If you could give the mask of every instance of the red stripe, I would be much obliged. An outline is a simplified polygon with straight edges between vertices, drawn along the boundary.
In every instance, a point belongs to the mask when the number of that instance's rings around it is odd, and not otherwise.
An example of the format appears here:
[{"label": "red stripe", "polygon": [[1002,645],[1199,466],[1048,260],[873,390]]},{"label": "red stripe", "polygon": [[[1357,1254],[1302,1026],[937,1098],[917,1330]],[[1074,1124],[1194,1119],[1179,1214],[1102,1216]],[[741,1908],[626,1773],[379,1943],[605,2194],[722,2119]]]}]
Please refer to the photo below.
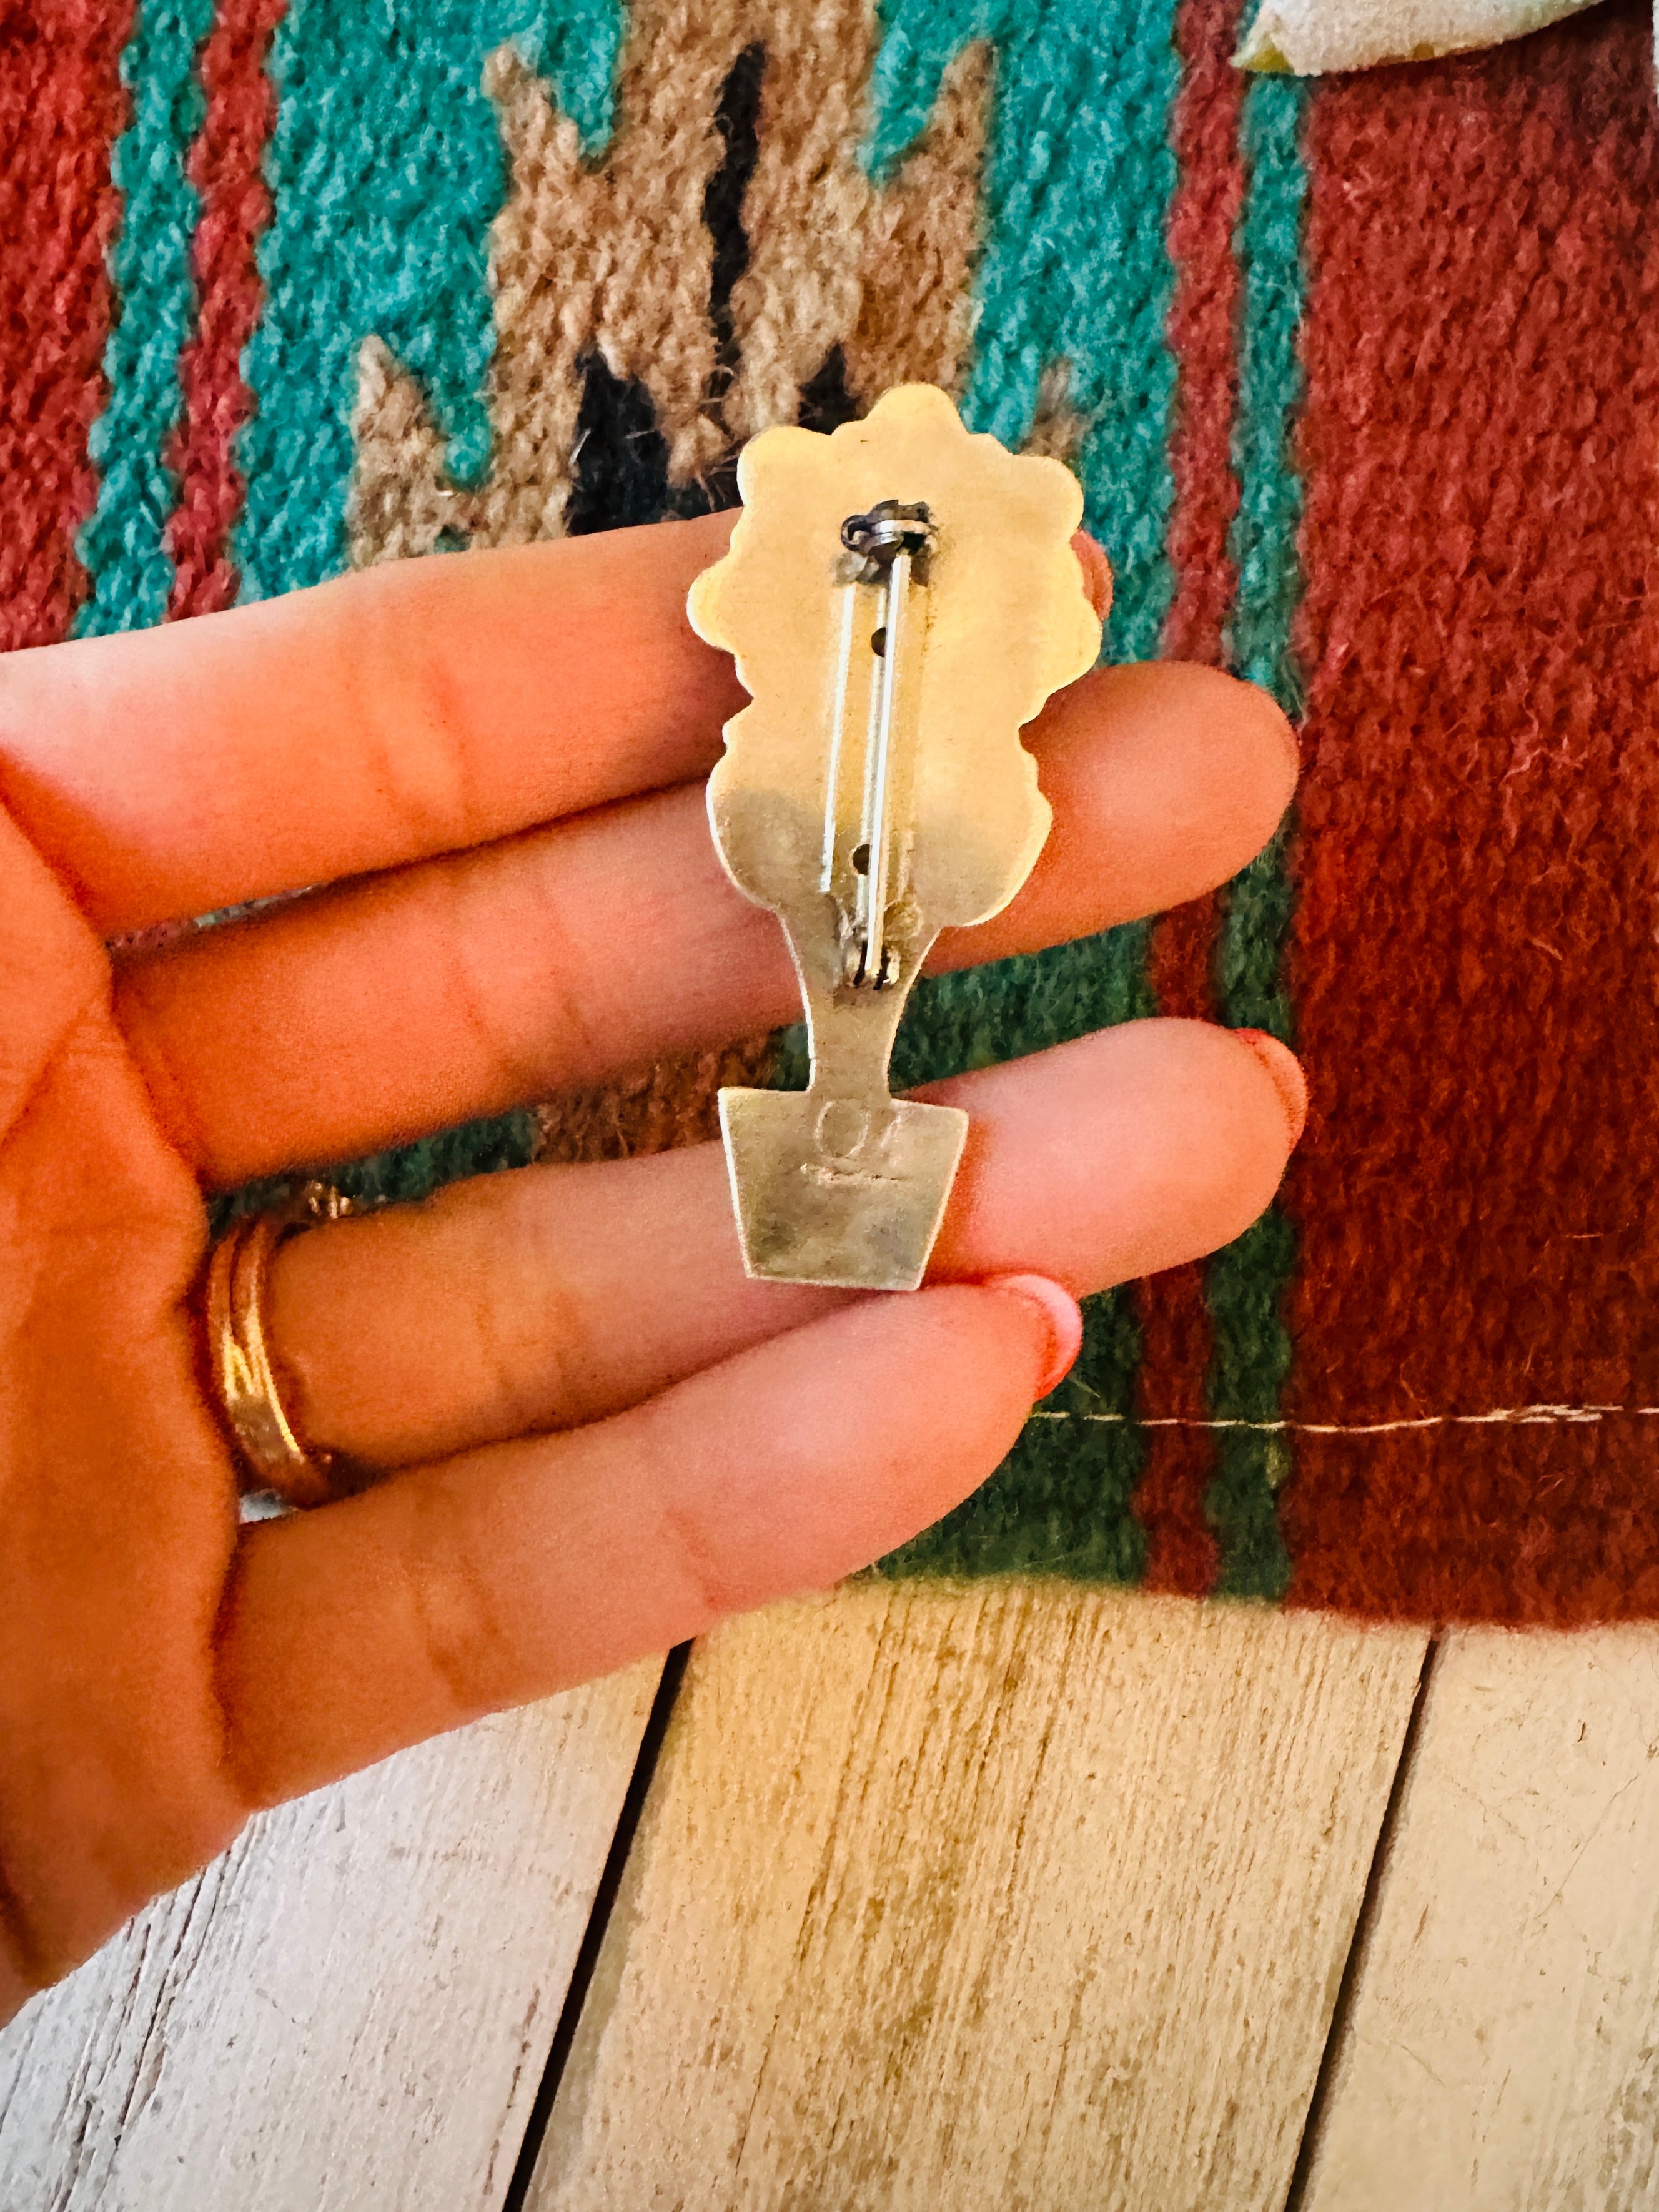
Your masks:
[{"label": "red stripe", "polygon": [[1144,1345],[1138,1401],[1142,1415],[1180,1425],[1145,1430],[1146,1462],[1132,1503],[1148,1539],[1144,1586],[1153,1590],[1198,1596],[1213,1588],[1219,1563],[1218,1546],[1204,1517],[1201,1501],[1217,1468],[1213,1436],[1206,1425],[1205,1377],[1213,1340],[1200,1266],[1165,1271],[1136,1286]]},{"label": "red stripe", "polygon": [[199,66],[207,100],[204,123],[189,155],[189,174],[202,199],[191,255],[199,303],[197,331],[180,354],[183,414],[167,459],[179,477],[179,506],[169,526],[168,544],[178,567],[168,611],[169,618],[218,610],[234,600],[239,577],[228,556],[229,534],[240,509],[245,488],[233,460],[235,435],[251,411],[251,398],[240,372],[240,356],[258,318],[263,297],[254,253],[271,208],[260,164],[275,118],[275,94],[264,68],[271,35],[284,10],[285,0],[222,0],[215,27],[203,46]]},{"label": "red stripe", "polygon": [[1215,897],[1212,896],[1193,900],[1160,916],[1153,929],[1149,951],[1149,978],[1162,1014],[1205,1021],[1215,1018],[1217,1010],[1213,972],[1218,919]]},{"label": "red stripe", "polygon": [[[1237,580],[1226,543],[1238,495],[1230,452],[1237,394],[1236,338],[1241,288],[1232,245],[1244,187],[1237,142],[1243,80],[1232,67],[1239,0],[1182,0],[1176,26],[1184,76],[1172,118],[1172,145],[1179,167],[1168,234],[1176,283],[1168,331],[1177,368],[1177,398],[1170,457],[1176,491],[1169,540],[1176,585],[1163,646],[1168,655],[1218,664]],[[1218,1553],[1202,1515],[1202,1498],[1215,1469],[1214,1443],[1201,1425],[1147,1431],[1147,1465],[1133,1503],[1149,1538],[1148,1586],[1198,1595],[1212,1585]],[[1211,1331],[1200,1268],[1177,1269],[1140,1285],[1138,1297],[1144,1344],[1139,1398],[1143,1413],[1202,1422]],[[1149,956],[1152,982],[1162,1012],[1210,1019],[1215,1012],[1212,973],[1217,919],[1213,897],[1179,908],[1154,926]]]},{"label": "red stripe", "polygon": [[76,534],[95,501],[96,479],[87,456],[88,433],[106,400],[100,367],[112,312],[105,253],[119,222],[119,199],[110,181],[110,148],[128,115],[117,65],[131,26],[131,7],[103,0],[34,0],[0,19],[0,649],[53,642],[66,635],[88,582],[73,550]]},{"label": "red stripe", "polygon": [[[1655,897],[1659,849],[1659,617],[1649,590],[1659,530],[1659,164],[1648,7],[1629,0],[1486,55],[1330,83],[1312,108],[1304,661],[1311,681],[1291,986],[1314,1107],[1289,1188],[1302,1250],[1290,1317],[1297,1352],[1285,1413],[1336,1425],[1528,1406],[1659,1405],[1659,969]],[[1629,1419],[1597,1426],[1449,1427],[1377,1438],[1302,1436],[1283,1514],[1300,1600],[1401,1615],[1577,1620],[1659,1609],[1659,1420]]]}]

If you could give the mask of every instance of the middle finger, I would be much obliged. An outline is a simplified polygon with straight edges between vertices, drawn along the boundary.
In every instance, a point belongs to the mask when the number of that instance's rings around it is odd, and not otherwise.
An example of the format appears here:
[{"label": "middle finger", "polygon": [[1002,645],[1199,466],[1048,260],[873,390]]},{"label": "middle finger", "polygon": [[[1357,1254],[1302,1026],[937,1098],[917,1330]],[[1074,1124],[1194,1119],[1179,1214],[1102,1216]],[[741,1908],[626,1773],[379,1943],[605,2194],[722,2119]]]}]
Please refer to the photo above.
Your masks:
[{"label": "middle finger", "polygon": [[[124,961],[117,975],[117,1012],[173,1140],[210,1184],[362,1153],[789,1018],[796,988],[778,923],[733,890],[712,851],[700,786],[684,786],[482,848],[344,886]],[[1028,885],[1001,916],[942,939],[931,966],[959,966],[1042,947],[1179,902],[1225,881],[1263,845],[1284,811],[1294,777],[1294,747],[1283,717],[1262,693],[1207,669],[1164,665],[1099,671],[1053,701],[1030,733],[1055,827]]]}]

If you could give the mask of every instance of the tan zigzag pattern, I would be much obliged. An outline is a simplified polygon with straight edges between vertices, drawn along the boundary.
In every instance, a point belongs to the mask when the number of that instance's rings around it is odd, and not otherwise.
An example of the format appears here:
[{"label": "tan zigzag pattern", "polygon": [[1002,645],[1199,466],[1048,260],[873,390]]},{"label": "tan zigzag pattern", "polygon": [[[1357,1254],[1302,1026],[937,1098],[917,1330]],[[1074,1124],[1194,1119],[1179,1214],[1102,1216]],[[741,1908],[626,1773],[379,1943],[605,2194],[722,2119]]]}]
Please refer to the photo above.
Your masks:
[{"label": "tan zigzag pattern", "polygon": [[[475,544],[504,544],[560,535],[571,487],[584,356],[598,352],[616,377],[637,380],[650,393],[668,449],[671,480],[692,481],[737,441],[796,413],[799,392],[840,345],[851,393],[863,404],[907,378],[957,385],[967,342],[991,61],[984,46],[967,48],[949,70],[928,129],[890,185],[873,187],[860,163],[875,33],[869,0],[641,0],[618,75],[617,131],[601,161],[584,160],[574,125],[511,46],[491,55],[484,73],[510,161],[511,189],[491,234],[490,277],[498,337],[489,393],[496,454],[486,484],[465,492],[445,483],[441,448],[417,386],[374,336],[362,347],[355,422],[357,461],[348,522],[357,564],[430,551],[445,532]],[[703,220],[704,194],[726,151],[715,119],[722,88],[740,53],[755,44],[765,49],[757,161],[742,210],[751,258],[730,303],[740,367],[722,407],[711,399],[716,362],[711,313],[712,240]]]}]

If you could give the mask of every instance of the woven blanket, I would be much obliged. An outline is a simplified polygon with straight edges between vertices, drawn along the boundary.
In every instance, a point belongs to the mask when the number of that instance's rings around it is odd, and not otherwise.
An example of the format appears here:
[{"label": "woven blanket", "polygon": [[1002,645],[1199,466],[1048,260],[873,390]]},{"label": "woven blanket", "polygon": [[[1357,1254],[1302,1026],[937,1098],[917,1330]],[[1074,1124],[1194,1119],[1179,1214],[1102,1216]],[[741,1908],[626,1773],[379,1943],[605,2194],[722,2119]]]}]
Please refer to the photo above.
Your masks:
[{"label": "woven blanket", "polygon": [[[1160,1010],[1269,1029],[1298,1047],[1313,1085],[1310,1127],[1275,1211],[1213,1261],[1093,1301],[1084,1356],[992,1484],[887,1566],[890,1572],[1047,1571],[1405,1617],[1571,1623],[1659,1613],[1659,1231],[1649,1188],[1656,1146],[1659,632],[1648,589],[1659,509],[1659,157],[1649,9],[1616,0],[1496,51],[1317,82],[1238,74],[1233,0],[3,0],[0,27],[0,638],[9,647],[192,616],[374,561],[628,525],[732,501],[735,445],[781,419],[830,427],[905,378],[951,386],[974,425],[1071,461],[1119,578],[1109,653],[1221,661],[1267,685],[1301,719],[1307,767],[1296,813],[1270,851],[1217,898],[1080,945],[923,988],[902,1036],[895,1079],[912,1083]],[[749,1045],[358,1165],[357,1183],[400,1193],[542,1152],[573,1159],[703,1136],[726,1066],[789,1068],[789,1039]]]}]

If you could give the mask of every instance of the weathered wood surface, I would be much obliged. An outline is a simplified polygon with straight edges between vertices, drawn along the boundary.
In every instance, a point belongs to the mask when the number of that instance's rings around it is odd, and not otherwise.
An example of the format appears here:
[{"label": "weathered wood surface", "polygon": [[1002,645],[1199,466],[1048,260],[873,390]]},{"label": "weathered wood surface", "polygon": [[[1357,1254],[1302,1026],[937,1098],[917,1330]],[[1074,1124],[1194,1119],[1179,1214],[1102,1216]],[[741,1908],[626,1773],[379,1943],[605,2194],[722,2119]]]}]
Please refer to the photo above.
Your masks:
[{"label": "weathered wood surface", "polygon": [[[732,1626],[694,1657],[562,2087],[526,2212],[756,2207],[1247,2212],[1282,2206],[1425,1649],[1417,1632],[1059,1589],[987,1585],[970,1591],[863,1588]],[[655,1668],[450,1738],[275,1815],[0,2036],[0,2205],[7,2212],[499,2212],[647,1713]],[[1640,2212],[1659,2197],[1659,1638],[1640,1629],[1560,1638],[1462,1632],[1439,1647],[1310,2147],[1297,2212]]]},{"label": "weathered wood surface", "polygon": [[484,2212],[498,2206],[511,2176],[660,1670],[653,1664],[514,1716],[459,1732],[257,1821],[232,1851],[190,1886],[156,1904],[67,1983],[34,2001],[0,2038],[0,2207],[9,2212]]},{"label": "weathered wood surface", "polygon": [[682,1691],[528,2197],[527,2212],[734,2212],[761,2206],[1119,2212],[1264,2212],[1283,2203],[1426,1645],[1422,1633],[1050,1586],[983,1584],[967,1591],[863,1587],[728,1626],[699,1649]]},{"label": "weathered wood surface", "polygon": [[1633,1628],[1562,1637],[1467,1631],[1447,1638],[1437,1656],[1318,2135],[1302,2212],[1642,2212],[1659,2203],[1659,1634]]}]

